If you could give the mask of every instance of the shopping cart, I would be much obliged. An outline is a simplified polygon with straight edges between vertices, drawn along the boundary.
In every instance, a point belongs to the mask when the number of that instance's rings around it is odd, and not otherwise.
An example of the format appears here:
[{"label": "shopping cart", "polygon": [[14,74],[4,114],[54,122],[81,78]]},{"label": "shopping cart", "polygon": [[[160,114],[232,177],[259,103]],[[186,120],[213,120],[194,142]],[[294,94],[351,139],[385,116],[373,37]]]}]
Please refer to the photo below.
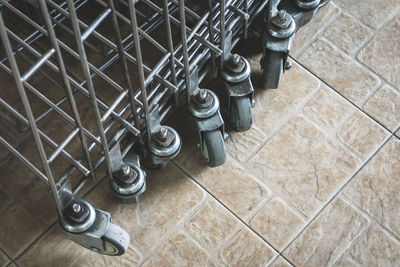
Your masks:
[{"label": "shopping cart", "polygon": [[[109,213],[95,208],[87,201],[75,197],[88,181],[95,179],[95,171],[104,165],[114,193],[124,201],[136,201],[146,189],[146,174],[140,165],[158,169],[178,154],[181,148],[181,139],[175,129],[161,124],[169,112],[183,105],[187,105],[188,115],[187,121],[198,141],[200,149],[208,165],[212,167],[221,165],[226,161],[224,117],[234,131],[246,131],[252,126],[253,87],[250,80],[250,64],[244,57],[232,53],[233,48],[242,38],[247,38],[250,26],[256,18],[267,10],[263,37],[265,44],[263,65],[268,84],[276,88],[287,59],[296,21],[305,16],[311,17],[321,5],[320,1],[305,12],[298,3],[317,2],[306,0],[287,4],[295,7],[287,13],[277,12],[279,1],[243,0],[215,0],[199,1],[169,0],[26,0],[22,1],[0,0],[1,71],[12,76],[16,87],[2,89],[0,103],[2,120],[9,121],[22,130],[30,129],[40,156],[40,163],[29,158],[4,137],[0,135],[0,143],[18,158],[49,186],[56,203],[60,225],[70,239],[91,250],[108,255],[121,255],[128,248],[130,236],[112,221]],[[219,84],[218,90],[205,89],[199,86],[212,69]],[[49,122],[64,122],[58,131],[48,131]],[[279,56],[279,63],[271,66],[277,56],[268,56],[270,50]],[[11,92],[18,92],[20,102],[16,102]],[[73,184],[70,178],[81,175],[81,179]],[[283,35],[278,32],[286,26],[291,28]],[[270,77],[276,79],[271,84]]]}]

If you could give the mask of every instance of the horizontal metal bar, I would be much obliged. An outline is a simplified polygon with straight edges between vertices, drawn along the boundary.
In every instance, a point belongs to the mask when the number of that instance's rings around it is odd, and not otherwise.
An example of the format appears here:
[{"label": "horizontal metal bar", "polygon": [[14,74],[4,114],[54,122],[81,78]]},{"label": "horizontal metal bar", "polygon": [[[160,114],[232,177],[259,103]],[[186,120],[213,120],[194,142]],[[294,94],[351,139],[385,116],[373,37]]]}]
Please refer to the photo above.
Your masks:
[{"label": "horizontal metal bar", "polygon": [[105,122],[110,115],[120,103],[128,93],[128,90],[124,90],[120,95],[109,108],[105,113],[101,119],[102,122]]},{"label": "horizontal metal bar", "polygon": [[26,73],[21,77],[21,81],[23,82],[28,80],[46,61],[55,53],[55,49],[51,48],[53,49],[50,50],[41,57]]},{"label": "horizontal metal bar", "polygon": [[85,41],[89,36],[104,20],[111,12],[111,9],[107,8],[109,9],[104,10],[90,25],[84,32],[82,35],[82,41]]},{"label": "horizontal metal bar", "polygon": [[48,159],[48,163],[49,163],[53,162],[56,158],[64,149],[69,143],[79,132],[79,128],[74,129],[69,135],[57,148],[50,156]]}]

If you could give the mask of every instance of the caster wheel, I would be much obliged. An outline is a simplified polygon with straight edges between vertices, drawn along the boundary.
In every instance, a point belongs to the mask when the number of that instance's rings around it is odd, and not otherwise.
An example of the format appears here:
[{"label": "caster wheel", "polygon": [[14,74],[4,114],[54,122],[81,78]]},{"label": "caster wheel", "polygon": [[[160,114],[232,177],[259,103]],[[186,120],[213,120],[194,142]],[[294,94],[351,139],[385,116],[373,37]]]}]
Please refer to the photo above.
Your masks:
[{"label": "caster wheel", "polygon": [[271,51],[267,50],[265,57],[264,55],[263,64],[264,84],[265,88],[270,89],[275,89],[279,87],[279,84],[280,80],[283,70],[283,60],[282,53],[280,52]]},{"label": "caster wheel", "polygon": [[226,161],[226,151],[223,137],[220,130],[212,130],[214,131],[202,132],[202,153],[207,162],[210,167],[217,167],[223,165]]},{"label": "caster wheel", "polygon": [[250,129],[252,125],[252,107],[250,99],[248,96],[244,96],[240,97],[233,97],[231,98],[230,109],[229,118],[230,116],[230,122],[232,127],[235,131],[240,132],[246,131]]},{"label": "caster wheel", "polygon": [[108,228],[106,232],[103,236],[102,239],[104,247],[104,251],[100,252],[103,254],[114,256],[119,256],[125,253],[125,252],[128,248],[130,241],[130,237],[128,233],[117,225],[113,223],[110,223]]}]

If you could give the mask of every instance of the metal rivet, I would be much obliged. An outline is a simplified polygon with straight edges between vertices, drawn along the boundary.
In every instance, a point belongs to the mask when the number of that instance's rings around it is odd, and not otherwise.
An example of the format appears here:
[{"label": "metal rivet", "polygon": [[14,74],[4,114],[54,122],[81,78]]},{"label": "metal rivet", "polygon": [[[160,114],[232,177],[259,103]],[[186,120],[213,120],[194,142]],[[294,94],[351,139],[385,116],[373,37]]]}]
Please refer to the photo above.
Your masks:
[{"label": "metal rivet", "polygon": [[239,64],[240,62],[241,57],[237,54],[234,54],[232,57],[232,62],[235,64]]},{"label": "metal rivet", "polygon": [[160,133],[160,137],[163,139],[166,139],[168,135],[168,131],[165,127],[161,127],[159,133]]},{"label": "metal rivet", "polygon": [[205,100],[207,97],[207,91],[204,89],[200,89],[199,94],[199,99],[201,100]]}]

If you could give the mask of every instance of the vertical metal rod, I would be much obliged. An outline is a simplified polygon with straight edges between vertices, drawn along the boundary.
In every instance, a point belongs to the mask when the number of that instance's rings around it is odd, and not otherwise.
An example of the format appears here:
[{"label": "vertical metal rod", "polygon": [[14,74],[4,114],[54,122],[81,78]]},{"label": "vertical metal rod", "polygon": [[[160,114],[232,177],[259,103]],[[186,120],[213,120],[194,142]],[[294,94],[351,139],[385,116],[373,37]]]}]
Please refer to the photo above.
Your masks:
[{"label": "vertical metal rod", "polygon": [[129,75],[129,71],[126,58],[124,49],[117,17],[115,8],[113,0],[108,0],[108,4],[111,9],[111,14],[114,32],[117,45],[118,51],[119,56],[124,75],[125,80],[128,86],[129,100],[136,128],[140,130],[141,129],[140,124],[139,116],[137,112],[137,106],[135,102],[135,93],[133,87],[132,82]]},{"label": "vertical metal rod", "polygon": [[110,156],[107,140],[101,120],[101,117],[98,105],[97,104],[97,99],[90,73],[88,62],[78,22],[78,19],[73,0],[67,0],[68,6],[70,12],[70,16],[71,22],[74,32],[75,39],[79,53],[83,72],[87,83],[87,87],[91,104],[94,110],[96,123],[99,134],[101,140],[104,153],[107,165],[108,174],[111,180],[112,178],[112,162]]},{"label": "vertical metal rod", "polygon": [[220,17],[221,15],[220,22],[220,41],[222,53],[221,55],[220,70],[221,72],[223,69],[223,68],[225,57],[225,50],[226,52],[225,45],[226,36],[225,27],[225,0],[220,0]]},{"label": "vertical metal rod", "polygon": [[50,186],[50,188],[56,203],[58,213],[61,217],[63,214],[63,206],[60,198],[58,195],[55,181],[49,164],[47,160],[47,156],[41,139],[39,135],[38,128],[36,124],[35,119],[27,95],[22,82],[21,77],[16,60],[13,54],[10,41],[8,37],[3,19],[3,15],[0,11],[0,34],[3,46],[8,58],[16,84],[17,88],[19,94],[25,110],[36,145],[40,156],[42,161],[43,167],[47,176]]},{"label": "vertical metal rod", "polygon": [[[175,59],[174,55],[174,51],[172,35],[170,17],[167,0],[163,0],[163,11],[166,29],[166,32],[168,44],[168,48],[171,55],[170,56],[170,65],[171,75],[172,81],[175,86],[177,86],[176,67]],[[176,91],[175,93],[174,91],[174,96],[175,104],[178,105],[178,91]]]},{"label": "vertical metal rod", "polygon": [[[210,42],[213,44],[215,44],[214,26],[213,15],[213,6],[212,1],[214,0],[208,0],[209,15],[208,28],[210,38]],[[213,51],[211,51],[212,67],[213,72],[215,73],[216,69],[216,53]]]},{"label": "vertical metal rod", "polygon": [[88,150],[87,140],[75,100],[70,84],[67,77],[67,73],[56,37],[54,29],[52,25],[47,6],[44,0],[39,0],[39,2],[42,13],[46,26],[51,43],[56,52],[56,56],[60,74],[64,85],[69,103],[70,107],[72,111],[75,123],[75,127],[79,127],[79,135],[82,148],[84,152],[83,152],[87,162],[92,178],[95,179],[95,175],[94,170],[89,151]]},{"label": "vertical metal rod", "polygon": [[142,101],[144,109],[145,115],[147,133],[147,137],[149,142],[151,141],[151,133],[150,120],[149,115],[150,117],[148,102],[147,93],[145,85],[145,79],[144,75],[143,62],[141,48],[139,37],[137,21],[136,15],[135,0],[129,0],[129,8],[131,20],[131,25],[134,41],[136,56],[139,75],[139,79],[142,95]]},{"label": "vertical metal rod", "polygon": [[184,61],[185,77],[188,96],[187,99],[188,104],[190,104],[191,99],[192,91],[190,80],[190,69],[188,52],[187,41],[186,25],[185,12],[185,7],[184,0],[179,0],[180,25],[181,29],[181,37],[182,41],[183,57]]}]

